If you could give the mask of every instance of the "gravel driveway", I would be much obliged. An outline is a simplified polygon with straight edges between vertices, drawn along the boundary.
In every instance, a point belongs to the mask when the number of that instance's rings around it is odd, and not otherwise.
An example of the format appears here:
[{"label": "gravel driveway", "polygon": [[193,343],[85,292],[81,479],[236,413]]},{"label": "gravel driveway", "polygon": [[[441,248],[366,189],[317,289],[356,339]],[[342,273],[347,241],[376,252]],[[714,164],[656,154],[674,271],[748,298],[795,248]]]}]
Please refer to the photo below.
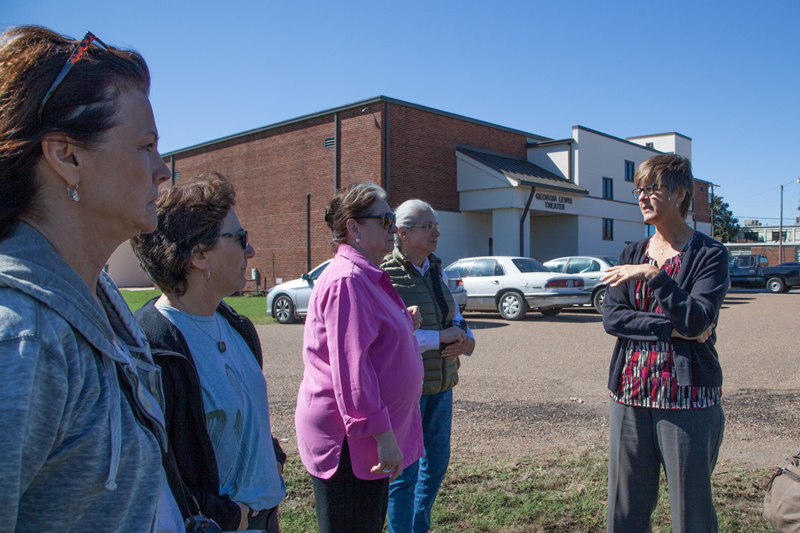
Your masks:
[{"label": "gravel driveway", "polygon": [[[514,457],[549,453],[579,445],[607,446],[608,366],[615,339],[604,332],[600,315],[588,309],[574,309],[548,319],[533,311],[521,322],[502,321],[497,314],[465,314],[475,334],[477,346],[474,356],[462,358],[459,385],[454,389],[453,456],[467,461],[469,456]],[[770,467],[785,456],[800,450],[800,379],[798,371],[800,292],[772,294],[756,290],[731,290],[724,303],[718,327],[718,347],[724,373],[723,404],[728,423],[719,461],[731,460],[759,467]],[[273,429],[288,453],[297,453],[293,419],[297,392],[302,376],[302,323],[285,326],[280,325],[258,326],[264,352],[264,370],[268,383]]]}]

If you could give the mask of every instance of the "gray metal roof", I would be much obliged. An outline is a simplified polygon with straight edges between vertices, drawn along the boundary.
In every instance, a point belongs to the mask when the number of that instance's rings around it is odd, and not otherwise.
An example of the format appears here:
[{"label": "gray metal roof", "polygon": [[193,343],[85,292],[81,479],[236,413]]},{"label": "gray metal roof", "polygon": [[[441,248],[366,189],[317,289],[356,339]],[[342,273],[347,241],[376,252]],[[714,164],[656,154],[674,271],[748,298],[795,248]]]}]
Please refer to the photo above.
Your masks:
[{"label": "gray metal roof", "polygon": [[572,182],[532,163],[526,160],[508,157],[461,148],[456,148],[459,152],[501,173],[508,178],[518,181],[525,185],[540,187],[552,190],[556,190],[578,195],[589,195],[588,191]]}]

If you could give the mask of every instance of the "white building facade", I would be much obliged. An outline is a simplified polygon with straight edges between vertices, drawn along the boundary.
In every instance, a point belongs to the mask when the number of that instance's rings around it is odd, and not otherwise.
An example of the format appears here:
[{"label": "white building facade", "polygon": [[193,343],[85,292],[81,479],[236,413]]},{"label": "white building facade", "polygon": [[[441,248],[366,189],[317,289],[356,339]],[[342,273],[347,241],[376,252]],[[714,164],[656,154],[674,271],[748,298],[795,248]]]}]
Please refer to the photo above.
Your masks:
[{"label": "white building facade", "polygon": [[[580,126],[574,126],[571,139],[529,142],[526,159],[459,144],[456,148],[458,189],[461,213],[439,212],[442,234],[438,253],[447,264],[461,257],[484,255],[518,255],[532,257],[542,262],[561,256],[576,255],[617,256],[626,245],[644,238],[647,232],[638,204],[632,194],[634,172],[641,163],[654,155],[671,152],[691,159],[691,139],[678,133],[670,133],[622,139]],[[689,225],[709,235],[711,223],[696,221],[694,208],[687,219]],[[698,181],[695,190],[706,191],[705,182]],[[701,195],[701,202],[707,202],[707,196]]]}]

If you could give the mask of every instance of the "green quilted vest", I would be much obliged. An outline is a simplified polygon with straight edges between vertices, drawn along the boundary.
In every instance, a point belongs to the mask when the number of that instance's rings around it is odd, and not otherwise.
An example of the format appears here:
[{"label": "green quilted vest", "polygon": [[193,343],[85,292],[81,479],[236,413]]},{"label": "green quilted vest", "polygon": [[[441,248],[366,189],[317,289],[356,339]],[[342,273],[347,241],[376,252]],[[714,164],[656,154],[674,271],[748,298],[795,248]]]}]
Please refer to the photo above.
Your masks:
[{"label": "green quilted vest", "polygon": [[[441,260],[432,254],[428,256],[430,267],[422,277],[415,267],[396,247],[381,266],[391,277],[392,283],[407,307],[414,305],[419,306],[422,316],[422,322],[420,329],[441,331],[443,322],[450,322],[454,316],[457,305],[446,285],[442,285],[443,292],[449,306],[448,315],[444,321],[441,311],[435,300],[431,277],[431,272],[435,269],[440,270]],[[424,370],[423,394],[433,394],[444,391],[458,384],[457,361],[455,357],[445,359],[441,358],[441,349],[425,351],[422,355]]]}]

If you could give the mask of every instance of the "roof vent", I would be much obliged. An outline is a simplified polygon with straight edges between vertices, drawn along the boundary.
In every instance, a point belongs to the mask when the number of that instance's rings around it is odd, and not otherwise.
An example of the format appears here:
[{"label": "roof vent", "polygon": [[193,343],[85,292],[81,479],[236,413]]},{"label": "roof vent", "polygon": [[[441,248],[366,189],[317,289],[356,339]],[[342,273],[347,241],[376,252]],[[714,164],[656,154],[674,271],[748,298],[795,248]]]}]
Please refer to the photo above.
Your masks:
[{"label": "roof vent", "polygon": [[323,144],[324,148],[331,148],[335,146],[336,142],[334,137],[330,137],[325,139]]}]

